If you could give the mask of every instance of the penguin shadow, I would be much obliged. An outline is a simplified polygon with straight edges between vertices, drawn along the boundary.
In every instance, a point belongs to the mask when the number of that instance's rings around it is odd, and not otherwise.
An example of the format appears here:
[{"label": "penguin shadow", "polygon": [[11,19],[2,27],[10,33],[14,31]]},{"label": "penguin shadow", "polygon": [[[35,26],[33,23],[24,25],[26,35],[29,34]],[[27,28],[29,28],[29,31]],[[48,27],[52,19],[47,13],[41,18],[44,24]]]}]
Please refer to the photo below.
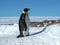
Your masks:
[{"label": "penguin shadow", "polygon": [[[45,31],[45,30],[48,26],[48,25],[44,27],[41,31],[31,34],[30,34],[24,37],[32,36],[43,32]],[[25,36],[23,36],[19,35],[15,38],[21,38]]]},{"label": "penguin shadow", "polygon": [[45,26],[41,31],[28,35],[30,36],[38,34],[44,32],[45,30],[48,26],[49,25]]}]

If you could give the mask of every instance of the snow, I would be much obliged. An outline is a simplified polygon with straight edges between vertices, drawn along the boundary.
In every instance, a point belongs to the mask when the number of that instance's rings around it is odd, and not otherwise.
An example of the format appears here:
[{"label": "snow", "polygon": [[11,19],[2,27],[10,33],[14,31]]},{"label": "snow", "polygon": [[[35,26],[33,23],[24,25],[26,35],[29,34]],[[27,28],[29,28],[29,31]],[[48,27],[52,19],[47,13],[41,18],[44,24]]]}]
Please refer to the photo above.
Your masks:
[{"label": "snow", "polygon": [[[15,25],[0,25],[0,45],[60,45],[60,24],[56,24],[49,26],[45,29],[46,30],[41,33],[34,35],[20,38],[16,38],[17,34],[18,36],[19,34],[18,24],[13,24]],[[29,33],[32,34],[40,31],[44,29],[42,28],[46,28],[44,27],[30,27]]]},{"label": "snow", "polygon": [[[30,17],[30,22],[41,22],[45,20],[56,20],[60,19],[60,16],[30,16],[29,19]],[[13,24],[18,23],[19,19],[19,17],[0,17],[0,24]]]}]

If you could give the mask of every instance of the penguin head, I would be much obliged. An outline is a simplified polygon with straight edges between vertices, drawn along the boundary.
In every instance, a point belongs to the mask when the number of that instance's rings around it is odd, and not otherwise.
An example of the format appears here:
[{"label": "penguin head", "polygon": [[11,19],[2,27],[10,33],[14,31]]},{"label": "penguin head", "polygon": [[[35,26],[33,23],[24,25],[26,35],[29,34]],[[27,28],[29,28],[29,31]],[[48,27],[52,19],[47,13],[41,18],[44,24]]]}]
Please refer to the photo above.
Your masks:
[{"label": "penguin head", "polygon": [[25,9],[22,11],[27,12],[31,9],[27,8],[23,8]]}]

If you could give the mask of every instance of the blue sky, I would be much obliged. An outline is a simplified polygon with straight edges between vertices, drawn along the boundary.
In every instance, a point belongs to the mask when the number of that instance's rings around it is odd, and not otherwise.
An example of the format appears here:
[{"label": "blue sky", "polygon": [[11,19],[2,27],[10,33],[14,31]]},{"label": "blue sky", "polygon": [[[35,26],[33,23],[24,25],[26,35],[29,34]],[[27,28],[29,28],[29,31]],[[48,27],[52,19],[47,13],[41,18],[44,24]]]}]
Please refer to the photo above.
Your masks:
[{"label": "blue sky", "polygon": [[60,16],[60,0],[0,0],[0,17],[9,16],[20,16],[21,13],[24,8],[30,8],[32,10],[29,11],[29,15],[32,16]]}]

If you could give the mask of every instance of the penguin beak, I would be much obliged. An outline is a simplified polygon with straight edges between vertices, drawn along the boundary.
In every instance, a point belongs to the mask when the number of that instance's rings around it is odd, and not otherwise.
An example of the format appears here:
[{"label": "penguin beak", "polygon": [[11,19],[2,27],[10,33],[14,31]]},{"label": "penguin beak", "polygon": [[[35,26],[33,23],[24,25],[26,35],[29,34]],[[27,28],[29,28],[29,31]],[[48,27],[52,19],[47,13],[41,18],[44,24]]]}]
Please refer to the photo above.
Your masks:
[{"label": "penguin beak", "polygon": [[31,10],[31,8],[28,9]]}]

